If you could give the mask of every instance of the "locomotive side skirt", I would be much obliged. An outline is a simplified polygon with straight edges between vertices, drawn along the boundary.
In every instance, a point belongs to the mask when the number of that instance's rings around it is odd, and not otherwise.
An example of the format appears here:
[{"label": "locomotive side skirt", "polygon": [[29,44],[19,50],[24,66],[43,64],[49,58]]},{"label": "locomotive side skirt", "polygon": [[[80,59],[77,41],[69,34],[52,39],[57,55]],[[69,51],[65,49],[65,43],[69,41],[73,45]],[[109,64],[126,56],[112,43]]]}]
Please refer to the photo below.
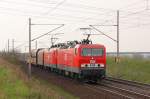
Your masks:
[{"label": "locomotive side skirt", "polygon": [[75,73],[80,73],[80,69],[78,67],[72,66],[61,65],[57,65],[57,68],[63,70]]},{"label": "locomotive side skirt", "polygon": [[53,68],[57,68],[57,65],[55,64],[45,64],[43,65],[49,67]]}]

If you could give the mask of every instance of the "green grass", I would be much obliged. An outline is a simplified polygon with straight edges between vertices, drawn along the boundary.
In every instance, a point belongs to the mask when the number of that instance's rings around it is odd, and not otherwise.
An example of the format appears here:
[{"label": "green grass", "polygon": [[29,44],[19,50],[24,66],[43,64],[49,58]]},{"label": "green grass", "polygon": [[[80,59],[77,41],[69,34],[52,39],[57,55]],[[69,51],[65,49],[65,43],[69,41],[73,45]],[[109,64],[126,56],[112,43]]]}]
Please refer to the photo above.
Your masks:
[{"label": "green grass", "polygon": [[112,76],[117,78],[128,79],[126,80],[138,81],[144,83],[149,83],[150,85],[150,60],[148,60],[141,58],[133,58],[125,57],[121,57],[121,59],[120,63],[115,63],[114,58],[112,57],[107,57],[107,74],[108,76]]},{"label": "green grass", "polygon": [[[69,93],[65,92],[63,88],[57,86],[50,83],[46,81],[40,80],[40,82],[41,84],[50,86],[51,90],[55,90],[53,91],[58,92],[61,97],[58,98],[60,99],[79,99],[79,98],[74,96]],[[62,98],[62,96],[63,96],[63,97]],[[63,98],[64,97],[66,98]]]},{"label": "green grass", "polygon": [[1,94],[0,95],[0,99],[20,99],[18,98],[22,99],[26,99],[24,98],[27,97],[29,93],[29,91],[28,86],[24,85],[26,84],[21,81],[23,80],[20,80],[13,76],[15,75],[11,74],[11,71],[6,69],[6,68],[0,66],[0,93],[3,93]]},{"label": "green grass", "polygon": [[38,79],[34,77],[33,76],[31,80],[27,79],[27,75],[24,74],[21,69],[21,65],[17,65],[20,64],[14,59],[9,59],[8,58],[9,62],[4,62],[0,63],[0,99],[77,99],[79,98],[74,96],[70,93],[65,91],[64,89],[52,84],[51,83],[44,80]]}]

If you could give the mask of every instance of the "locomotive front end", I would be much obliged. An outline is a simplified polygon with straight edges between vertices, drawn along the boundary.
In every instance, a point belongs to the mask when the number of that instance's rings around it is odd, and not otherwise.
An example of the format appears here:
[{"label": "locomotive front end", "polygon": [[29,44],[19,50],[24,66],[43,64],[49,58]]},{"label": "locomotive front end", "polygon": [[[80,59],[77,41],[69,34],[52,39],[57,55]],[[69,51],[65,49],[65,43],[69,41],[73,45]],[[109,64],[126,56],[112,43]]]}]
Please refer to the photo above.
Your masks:
[{"label": "locomotive front end", "polygon": [[95,81],[97,81],[99,79],[103,79],[105,77],[106,65],[106,50],[104,46],[96,44],[89,44],[87,45],[83,45],[80,49],[80,60],[79,60],[81,77],[84,79]]}]

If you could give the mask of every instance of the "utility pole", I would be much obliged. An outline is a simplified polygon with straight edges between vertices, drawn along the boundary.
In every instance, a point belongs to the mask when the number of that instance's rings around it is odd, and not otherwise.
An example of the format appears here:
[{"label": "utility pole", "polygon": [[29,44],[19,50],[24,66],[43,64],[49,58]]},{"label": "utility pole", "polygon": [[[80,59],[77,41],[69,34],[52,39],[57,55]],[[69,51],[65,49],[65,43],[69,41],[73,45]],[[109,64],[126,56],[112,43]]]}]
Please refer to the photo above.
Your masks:
[{"label": "utility pole", "polygon": [[9,52],[9,38],[8,40],[8,54]]},{"label": "utility pole", "polygon": [[116,62],[119,62],[119,9],[117,12],[117,55]]},{"label": "utility pole", "polygon": [[14,39],[12,39],[12,50],[14,54]]},{"label": "utility pole", "polygon": [[[31,78],[31,63],[32,59],[31,54],[31,42],[40,38],[58,29],[64,26],[64,24],[35,24],[31,23],[31,18],[29,18],[29,58],[28,63],[29,61],[28,68],[28,75],[30,80]],[[31,26],[33,25],[59,25],[59,27],[57,27],[48,32],[33,39],[31,39]],[[37,49],[37,45],[36,43],[36,47]]]},{"label": "utility pole", "polygon": [[53,40],[53,36],[52,34],[51,40],[51,44],[53,47],[54,43]]},{"label": "utility pole", "polygon": [[29,58],[28,62],[29,60],[28,69],[28,75],[30,80],[31,76],[31,18],[29,18]]},{"label": "utility pole", "polygon": [[37,41],[36,39],[35,45],[35,49],[37,49]]}]

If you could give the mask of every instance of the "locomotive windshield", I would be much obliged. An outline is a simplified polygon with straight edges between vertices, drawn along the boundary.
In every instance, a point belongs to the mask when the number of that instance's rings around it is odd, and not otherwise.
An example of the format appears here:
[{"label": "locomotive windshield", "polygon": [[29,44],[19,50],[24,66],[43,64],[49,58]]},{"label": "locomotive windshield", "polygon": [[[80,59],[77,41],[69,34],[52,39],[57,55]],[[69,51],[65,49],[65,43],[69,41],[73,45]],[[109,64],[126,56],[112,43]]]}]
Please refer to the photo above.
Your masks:
[{"label": "locomotive windshield", "polygon": [[82,51],[82,56],[103,56],[104,50],[103,52],[103,48],[83,48]]}]

